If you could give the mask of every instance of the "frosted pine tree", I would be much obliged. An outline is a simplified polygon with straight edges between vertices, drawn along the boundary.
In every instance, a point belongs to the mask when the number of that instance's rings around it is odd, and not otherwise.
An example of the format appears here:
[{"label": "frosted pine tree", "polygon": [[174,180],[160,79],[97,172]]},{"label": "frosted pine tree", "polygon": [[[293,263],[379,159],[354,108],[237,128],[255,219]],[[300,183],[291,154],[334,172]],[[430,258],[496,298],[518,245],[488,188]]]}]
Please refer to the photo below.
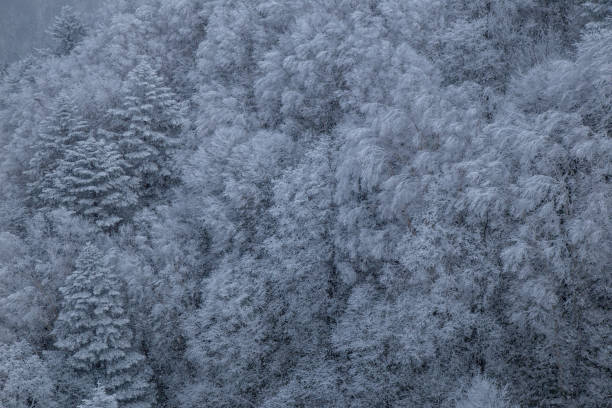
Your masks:
[{"label": "frosted pine tree", "polygon": [[143,356],[134,350],[131,344],[132,335],[124,306],[121,290],[121,282],[105,261],[100,250],[91,244],[87,244],[76,261],[76,270],[67,277],[65,284],[60,290],[63,296],[62,307],[53,331],[56,338],[55,347],[67,353],[67,365],[76,372],[88,378],[92,387],[97,383],[102,384],[107,391],[115,395],[120,407],[139,408],[149,408],[154,399],[149,379],[149,369],[144,360]]},{"label": "frosted pine tree", "polygon": [[87,124],[80,116],[73,100],[67,94],[61,94],[54,103],[48,116],[41,126],[38,138],[33,147],[34,153],[29,163],[28,174],[33,181],[28,186],[28,192],[34,205],[41,207],[50,204],[42,192],[53,185],[53,173],[63,157],[66,149],[77,142],[86,139]]},{"label": "frosted pine tree", "polygon": [[105,390],[103,386],[98,385],[91,399],[84,400],[80,406],[79,404],[79,408],[118,408],[118,404],[114,395],[108,395]]},{"label": "frosted pine tree", "polygon": [[47,201],[55,204],[64,206],[77,214],[88,218],[105,231],[113,230],[125,217],[130,208],[136,201],[135,195],[132,191],[133,183],[131,178],[127,175],[125,170],[126,166],[114,144],[91,138],[77,143],[72,147],[68,148],[63,159],[52,175],[53,185],[44,189],[43,194]]},{"label": "frosted pine tree", "polygon": [[77,15],[70,6],[63,6],[59,15],[55,17],[55,21],[48,31],[55,41],[54,53],[59,56],[68,55],[74,48],[85,36],[87,32],[84,26]]},{"label": "frosted pine tree", "polygon": [[146,201],[162,196],[167,189],[178,181],[178,169],[174,164],[172,155],[178,144],[177,137],[180,130],[181,118],[181,111],[175,96],[168,87],[164,86],[162,79],[144,59],[128,75],[126,93],[122,107],[109,111],[114,123],[114,129],[102,132],[106,137],[116,141],[124,158],[129,165],[131,175],[138,179],[140,195]]}]

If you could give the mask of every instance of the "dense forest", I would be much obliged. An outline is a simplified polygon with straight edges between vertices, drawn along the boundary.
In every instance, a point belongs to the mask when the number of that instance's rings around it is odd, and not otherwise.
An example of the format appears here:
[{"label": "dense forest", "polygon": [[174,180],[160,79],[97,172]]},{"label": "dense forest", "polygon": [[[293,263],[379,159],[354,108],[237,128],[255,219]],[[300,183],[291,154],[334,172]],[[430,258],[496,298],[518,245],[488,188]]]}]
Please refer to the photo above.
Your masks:
[{"label": "dense forest", "polygon": [[45,45],[0,70],[0,407],[5,408],[386,408],[432,407],[453,408],[612,408],[612,2],[604,0],[108,0],[87,15],[65,6],[45,32]]}]

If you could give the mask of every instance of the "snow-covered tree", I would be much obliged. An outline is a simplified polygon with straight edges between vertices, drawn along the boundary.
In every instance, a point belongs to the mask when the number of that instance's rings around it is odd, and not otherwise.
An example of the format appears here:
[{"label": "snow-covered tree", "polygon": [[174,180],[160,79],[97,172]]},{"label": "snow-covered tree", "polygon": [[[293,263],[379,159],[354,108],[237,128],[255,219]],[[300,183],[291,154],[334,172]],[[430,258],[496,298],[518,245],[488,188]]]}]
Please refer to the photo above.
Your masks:
[{"label": "snow-covered tree", "polygon": [[30,345],[23,341],[10,344],[0,344],[0,405],[4,407],[19,408],[30,408],[55,407],[54,394],[54,386],[47,367],[35,353]]},{"label": "snow-covered tree", "polygon": [[80,404],[78,408],[118,408],[118,404],[116,398],[112,395],[108,395],[102,385],[98,385],[93,394],[91,398],[85,400]]},{"label": "snow-covered tree", "polygon": [[271,293],[266,289],[267,272],[255,259],[246,256],[232,264],[223,262],[212,275],[203,281],[202,290],[205,301],[200,308],[187,319],[184,326],[187,339],[187,349],[185,355],[197,371],[197,380],[187,384],[180,397],[183,406],[193,408],[204,406],[213,406],[223,408],[252,406],[260,400],[268,383],[273,382],[267,361],[279,359],[271,355],[281,340],[271,336],[273,317],[269,313],[266,304],[271,301]]},{"label": "snow-covered tree", "polygon": [[[609,377],[600,373],[609,371],[609,365],[601,362],[610,354],[588,339],[610,337],[609,325],[602,325],[602,317],[610,303],[610,291],[600,289],[610,285],[605,265],[610,262],[610,245],[609,206],[602,204],[609,201],[610,143],[606,133],[606,98],[600,98],[606,82],[600,79],[602,65],[593,61],[607,59],[605,33],[585,37],[586,44],[579,44],[580,56],[576,62],[558,61],[538,66],[513,82],[509,93],[515,95],[502,118],[498,118],[490,129],[476,168],[472,162],[466,197],[474,211],[464,219],[469,225],[493,214],[494,223],[487,222],[490,231],[498,237],[495,243],[503,269],[501,277],[506,288],[500,300],[505,312],[498,315],[509,356],[490,367],[505,380],[517,401],[530,406],[546,399],[565,407],[602,400],[607,381],[594,380]],[[591,89],[583,94],[574,90],[591,88],[591,79],[585,82],[585,75],[601,85],[597,91]]]},{"label": "snow-covered tree", "polygon": [[63,296],[61,308],[53,332],[56,338],[55,346],[66,353],[67,365],[78,374],[88,378],[92,387],[99,381],[106,390],[114,394],[121,407],[139,408],[149,407],[155,398],[149,379],[150,374],[143,355],[136,351],[131,343],[132,335],[124,306],[121,282],[116,274],[109,268],[101,251],[91,244],[86,244],[76,262],[76,270],[66,278],[66,283],[60,290]]},{"label": "snow-covered tree", "polygon": [[115,229],[119,223],[125,220],[127,212],[136,200],[133,190],[135,186],[132,178],[125,174],[126,166],[114,144],[90,137],[86,140],[81,141],[66,149],[65,156],[51,175],[53,180],[53,185],[43,190],[43,196],[49,202],[65,207],[79,215],[89,219],[103,230],[108,231]]},{"label": "snow-covered tree", "polygon": [[270,304],[279,323],[277,338],[284,338],[283,365],[292,366],[318,354],[329,339],[329,322],[334,321],[338,315],[334,298],[340,295],[344,286],[336,264],[334,238],[336,209],[332,206],[334,185],[333,174],[335,145],[329,137],[321,136],[297,166],[286,170],[274,184],[274,205],[270,210],[277,222],[275,233],[265,241],[266,252],[275,260],[271,274],[271,289],[275,294]]},{"label": "snow-covered tree", "polygon": [[48,31],[55,41],[54,52],[56,55],[61,56],[69,54],[83,39],[87,33],[86,29],[79,17],[70,6],[64,6],[61,10],[60,14],[56,17],[53,24]]},{"label": "snow-covered tree", "polygon": [[28,186],[28,193],[35,206],[48,206],[53,204],[45,194],[45,190],[53,186],[54,173],[69,148],[73,147],[76,143],[87,139],[87,124],[80,116],[74,101],[68,95],[63,93],[54,101],[49,114],[40,127],[37,139],[32,147],[34,151],[33,156],[29,163],[28,175],[32,180]]},{"label": "snow-covered tree", "polygon": [[182,122],[182,112],[175,96],[147,61],[143,59],[129,74],[126,81],[122,107],[109,111],[115,122],[113,128],[100,133],[117,144],[120,152],[128,167],[128,174],[135,178],[138,184],[138,194],[147,204],[153,199],[165,196],[170,188],[179,181],[179,168],[175,162],[174,154],[179,144],[178,138]]},{"label": "snow-covered tree", "polygon": [[468,389],[460,400],[456,404],[456,408],[512,408],[513,406],[509,400],[507,389],[498,387],[495,383],[488,378],[476,375],[472,380]]},{"label": "snow-covered tree", "polygon": [[281,34],[277,46],[273,51],[266,53],[260,64],[262,72],[255,85],[255,93],[259,116],[266,124],[277,126],[289,135],[297,139],[310,132],[330,132],[336,124],[341,113],[341,102],[345,92],[344,74],[354,60],[343,54],[348,53],[342,41],[348,34],[345,20],[339,16],[347,10],[339,7],[330,7],[330,10],[316,8],[296,17],[296,21],[291,25],[291,29]]}]

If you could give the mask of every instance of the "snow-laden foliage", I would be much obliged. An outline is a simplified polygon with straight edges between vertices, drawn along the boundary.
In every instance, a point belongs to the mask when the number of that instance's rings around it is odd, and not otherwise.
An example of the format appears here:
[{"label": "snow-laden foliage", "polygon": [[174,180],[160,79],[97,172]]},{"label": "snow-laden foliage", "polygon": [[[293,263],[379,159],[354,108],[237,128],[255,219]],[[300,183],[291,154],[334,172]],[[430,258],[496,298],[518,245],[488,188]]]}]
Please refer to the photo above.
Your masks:
[{"label": "snow-laden foliage", "polygon": [[96,389],[91,399],[87,399],[82,402],[77,408],[118,408],[117,402],[114,396],[106,394],[103,386],[99,385]]},{"label": "snow-laden foliage", "polygon": [[150,407],[153,398],[148,378],[149,374],[144,357],[133,349],[131,342],[132,334],[123,304],[120,283],[117,275],[109,268],[101,252],[93,244],[86,244],[76,262],[75,271],[66,278],[65,286],[60,289],[63,299],[53,332],[56,339],[55,346],[66,353],[66,364],[78,375],[88,377],[112,392],[123,407],[138,408]]},{"label": "snow-laden foliage", "polygon": [[50,28],[49,33],[53,38],[55,42],[53,51],[56,55],[61,56],[69,54],[83,39],[87,33],[86,29],[76,13],[68,6],[64,6]]},{"label": "snow-laden foliage", "polygon": [[54,395],[54,385],[51,380],[47,366],[34,351],[31,346],[24,341],[0,345],[0,405],[17,408],[27,408],[43,406],[56,407]]},{"label": "snow-laden foliage", "polygon": [[67,154],[67,150],[74,147],[76,143],[85,140],[87,136],[87,123],[80,118],[74,102],[66,95],[60,95],[54,103],[48,116],[42,124],[38,134],[38,138],[33,147],[33,156],[29,163],[28,175],[33,179],[28,185],[28,194],[34,204],[40,206],[53,205],[53,198],[49,196],[48,189],[53,187],[56,171]]},{"label": "snow-laden foliage", "polygon": [[49,32],[57,48],[35,53],[1,70],[0,84],[0,405],[23,407],[277,408],[282,407],[600,408],[612,399],[612,276],[611,14],[609,1],[485,0],[286,0],[139,0],[104,2],[96,24],[65,9]]},{"label": "snow-laden foliage", "polygon": [[181,113],[176,100],[170,89],[163,85],[163,81],[146,60],[142,60],[133,70],[128,73],[125,93],[121,95],[123,101],[121,107],[109,110],[109,115],[114,118],[114,125],[111,131],[104,130],[100,132],[102,136],[118,145],[118,149],[127,166],[127,173],[136,181],[138,188],[138,195],[147,200],[163,196],[180,177],[172,155],[178,144],[177,138],[181,123]]},{"label": "snow-laden foliage", "polygon": [[457,402],[456,407],[459,408],[510,408],[513,406],[509,403],[509,399],[505,389],[500,389],[495,384],[485,377],[478,375],[473,378],[471,383],[464,396]]},{"label": "snow-laden foliage", "polygon": [[121,159],[120,154],[115,145],[91,137],[65,150],[65,156],[60,162],[58,166],[51,174],[52,186],[44,189],[42,194],[46,201],[66,208],[81,216],[86,217],[103,230],[112,230],[124,219],[126,211],[137,202],[134,192],[134,182],[126,173],[127,164]]}]

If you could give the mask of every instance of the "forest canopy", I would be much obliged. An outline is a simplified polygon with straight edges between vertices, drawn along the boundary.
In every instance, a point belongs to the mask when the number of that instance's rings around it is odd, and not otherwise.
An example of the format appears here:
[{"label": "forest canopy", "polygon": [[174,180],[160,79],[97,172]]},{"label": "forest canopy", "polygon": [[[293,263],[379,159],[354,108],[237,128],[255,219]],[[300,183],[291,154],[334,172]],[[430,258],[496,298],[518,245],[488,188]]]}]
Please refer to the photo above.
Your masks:
[{"label": "forest canopy", "polygon": [[[56,8],[38,48],[0,68],[0,406],[10,408],[277,408],[284,407],[601,408],[612,404],[612,4],[609,0],[110,0],[90,9]],[[23,53],[20,24],[3,27],[0,46]]]}]

